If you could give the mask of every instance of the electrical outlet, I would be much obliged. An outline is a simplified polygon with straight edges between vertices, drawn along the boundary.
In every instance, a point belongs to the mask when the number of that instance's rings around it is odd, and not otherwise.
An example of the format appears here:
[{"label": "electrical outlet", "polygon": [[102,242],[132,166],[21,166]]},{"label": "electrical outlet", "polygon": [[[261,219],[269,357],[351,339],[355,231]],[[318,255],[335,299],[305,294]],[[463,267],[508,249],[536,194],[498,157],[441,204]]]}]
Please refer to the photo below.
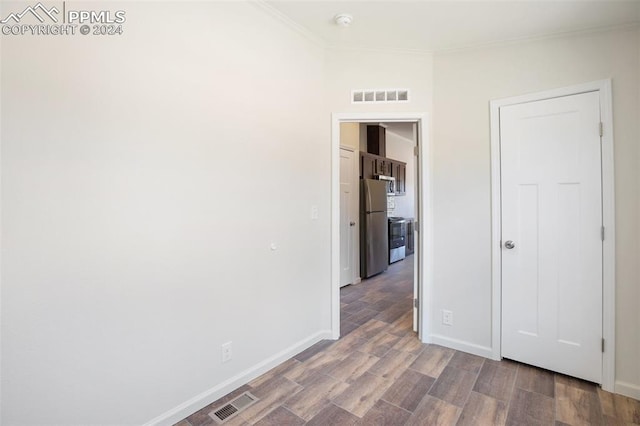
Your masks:
[{"label": "electrical outlet", "polygon": [[221,345],[222,353],[222,362],[225,363],[231,360],[232,358],[232,342],[230,341],[225,343]]},{"label": "electrical outlet", "polygon": [[442,323],[445,325],[452,326],[453,324],[453,312],[448,310],[442,310]]}]

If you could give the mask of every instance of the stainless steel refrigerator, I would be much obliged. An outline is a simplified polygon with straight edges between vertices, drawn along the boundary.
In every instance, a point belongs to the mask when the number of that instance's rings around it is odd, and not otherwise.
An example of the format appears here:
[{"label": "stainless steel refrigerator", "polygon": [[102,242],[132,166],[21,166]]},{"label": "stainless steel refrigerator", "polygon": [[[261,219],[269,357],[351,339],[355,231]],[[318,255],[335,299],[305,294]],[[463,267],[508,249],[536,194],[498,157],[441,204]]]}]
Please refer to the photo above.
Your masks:
[{"label": "stainless steel refrigerator", "polygon": [[361,236],[360,240],[361,268],[361,278],[367,278],[384,271],[388,268],[388,258],[389,254],[388,243],[387,198],[387,182],[381,180],[363,179],[361,182],[361,188],[360,192],[361,206],[360,210],[361,218]]}]

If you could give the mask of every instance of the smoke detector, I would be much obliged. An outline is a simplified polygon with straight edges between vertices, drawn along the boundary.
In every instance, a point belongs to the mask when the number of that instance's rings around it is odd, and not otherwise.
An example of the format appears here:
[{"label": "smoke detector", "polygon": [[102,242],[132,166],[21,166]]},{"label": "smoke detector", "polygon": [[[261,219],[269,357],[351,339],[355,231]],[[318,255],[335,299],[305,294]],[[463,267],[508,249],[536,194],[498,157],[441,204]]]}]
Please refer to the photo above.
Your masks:
[{"label": "smoke detector", "polygon": [[335,16],[334,19],[335,24],[341,27],[349,27],[353,20],[353,17],[350,15],[345,13],[342,13]]}]

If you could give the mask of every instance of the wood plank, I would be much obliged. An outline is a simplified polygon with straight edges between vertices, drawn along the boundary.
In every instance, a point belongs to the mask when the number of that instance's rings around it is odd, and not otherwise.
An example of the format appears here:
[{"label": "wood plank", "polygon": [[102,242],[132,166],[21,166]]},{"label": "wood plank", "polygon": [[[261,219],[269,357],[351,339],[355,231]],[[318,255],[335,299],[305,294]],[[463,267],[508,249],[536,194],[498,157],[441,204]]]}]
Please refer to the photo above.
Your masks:
[{"label": "wood plank", "polygon": [[477,375],[471,372],[453,367],[447,366],[439,376],[429,391],[429,394],[459,407],[463,406],[467,400],[476,380]]},{"label": "wood plank", "polygon": [[393,383],[392,381],[370,373],[365,373],[345,390],[334,399],[333,403],[342,408],[359,417],[364,416]]},{"label": "wood plank", "polygon": [[254,423],[258,421],[282,404],[285,400],[303,389],[303,387],[284,377],[278,376],[249,391],[254,395],[260,399],[252,405],[245,409],[240,415],[245,420],[250,423]]},{"label": "wood plank", "polygon": [[340,351],[329,350],[317,354],[308,360],[302,363],[300,363],[289,369],[283,374],[283,376],[299,384],[304,385],[307,380],[318,374],[322,374],[340,363],[347,354]]},{"label": "wood plank", "polygon": [[555,373],[555,382],[563,384],[569,386],[575,387],[588,392],[597,393],[598,386],[594,383],[589,382],[557,373]]},{"label": "wood plank", "polygon": [[435,345],[428,345],[421,353],[409,368],[417,371],[423,374],[436,378],[440,375],[454,354],[455,350]]},{"label": "wood plank", "polygon": [[282,375],[296,367],[301,364],[296,358],[292,358],[272,369],[250,382],[249,381],[249,386],[253,388],[257,387],[263,384],[269,380],[277,376]]},{"label": "wood plank", "polygon": [[457,426],[465,426],[488,425],[501,426],[505,424],[507,416],[507,404],[503,401],[475,392],[471,392],[468,400],[463,409],[459,420]]},{"label": "wood plank", "polygon": [[339,380],[345,382],[350,383],[356,380],[380,359],[376,356],[358,351],[356,351],[346,357],[344,360],[337,364],[333,368],[328,370],[326,374]]},{"label": "wood plank", "polygon": [[378,357],[382,357],[401,339],[398,336],[384,332],[381,332],[374,336],[366,343],[359,348],[360,351],[372,354]]},{"label": "wood plank", "polygon": [[346,316],[355,314],[361,310],[366,308],[368,309],[372,309],[372,305],[364,301],[358,300],[347,304],[340,310],[342,316]]},{"label": "wood plank", "polygon": [[501,400],[505,402],[509,402],[511,398],[517,371],[517,365],[510,362],[490,360],[486,359],[481,369],[473,389],[475,391],[494,398]]},{"label": "wood plank", "polygon": [[391,349],[386,355],[370,368],[369,372],[385,379],[394,380],[401,376],[416,358],[416,356],[412,354]]},{"label": "wood plank", "polygon": [[333,404],[330,404],[310,420],[306,425],[309,426],[326,426],[330,425],[351,426],[357,424],[359,420],[359,418],[339,407]]},{"label": "wood plank", "polygon": [[414,355],[419,355],[423,351],[427,344],[423,344],[414,333],[410,333],[401,338],[392,348],[404,352],[410,353]]},{"label": "wood plank", "polygon": [[562,383],[556,382],[555,388],[556,406],[556,420],[574,425],[599,425],[603,423],[603,417],[599,399],[596,392],[589,392],[572,386],[568,386]]},{"label": "wood plank", "polygon": [[304,388],[286,401],[284,405],[288,409],[295,414],[306,421],[310,420],[326,407],[329,405],[332,399],[349,388],[348,384],[327,375],[319,374],[305,384]]},{"label": "wood plank", "polygon": [[279,407],[274,410],[255,424],[257,426],[281,426],[285,425],[290,426],[301,426],[305,424],[305,421],[288,410],[283,407]]},{"label": "wood plank", "polygon": [[515,389],[514,394],[509,407],[506,424],[510,426],[520,426],[550,425],[554,423],[555,416],[554,413],[554,399],[541,394],[520,389]]},{"label": "wood plank", "polygon": [[375,318],[383,322],[392,323],[403,316],[407,312],[412,311],[411,303],[407,301],[403,303],[397,303],[391,306],[378,314]]},{"label": "wood plank", "polygon": [[449,426],[455,425],[458,419],[461,409],[456,406],[427,395],[406,423],[406,426],[423,426],[428,425]]},{"label": "wood plank", "polygon": [[388,403],[383,400],[379,400],[366,414],[358,424],[362,426],[403,426],[412,414],[394,405]]},{"label": "wood plank", "polygon": [[365,308],[348,317],[349,321],[360,325],[364,324],[378,315],[379,315],[379,312],[368,308]]},{"label": "wood plank", "polygon": [[549,397],[553,398],[555,389],[554,373],[549,371],[523,364],[520,364],[518,367],[516,383],[516,387],[525,390],[542,394]]},{"label": "wood plank", "polygon": [[382,397],[382,399],[389,402],[410,412],[414,411],[427,393],[435,381],[435,379],[412,370],[407,370],[398,378]]},{"label": "wood plank", "polygon": [[309,359],[315,355],[323,351],[336,342],[332,340],[321,340],[310,347],[294,356],[295,359],[301,362],[303,362]]},{"label": "wood plank", "polygon": [[620,395],[610,393],[598,388],[597,391],[601,404],[602,409],[605,420],[612,424],[627,424],[640,425],[640,401]]},{"label": "wood plank", "polygon": [[456,352],[448,364],[449,366],[465,370],[473,373],[478,374],[481,368],[484,363],[485,358],[463,352],[457,351]]},{"label": "wood plank", "polygon": [[413,312],[409,311],[403,315],[395,321],[389,326],[387,328],[386,333],[397,335],[403,337],[409,334],[413,335],[417,337],[413,330]]},{"label": "wood plank", "polygon": [[386,329],[388,324],[378,320],[371,319],[360,327],[352,334],[358,337],[369,340],[376,335]]}]

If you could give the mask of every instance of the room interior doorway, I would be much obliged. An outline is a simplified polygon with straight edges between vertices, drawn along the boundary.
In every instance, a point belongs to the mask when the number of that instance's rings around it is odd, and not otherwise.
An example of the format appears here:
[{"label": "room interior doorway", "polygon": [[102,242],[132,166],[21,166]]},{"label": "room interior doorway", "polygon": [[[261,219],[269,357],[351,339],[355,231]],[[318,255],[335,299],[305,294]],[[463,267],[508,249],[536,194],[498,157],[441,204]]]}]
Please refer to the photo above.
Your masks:
[{"label": "room interior doorway", "polygon": [[341,240],[341,215],[340,202],[342,197],[340,174],[341,154],[340,143],[340,123],[413,123],[415,130],[416,146],[414,159],[416,171],[415,188],[415,237],[413,261],[414,293],[414,326],[421,341],[428,343],[428,326],[427,315],[423,315],[423,310],[427,305],[430,282],[431,261],[430,238],[430,193],[428,189],[430,184],[428,162],[428,138],[426,137],[427,117],[425,113],[395,113],[377,114],[354,113],[350,114],[333,114],[332,119],[332,278],[331,286],[332,306],[332,334],[335,339],[340,338],[340,295],[341,273],[341,246],[344,247],[344,240]]}]

